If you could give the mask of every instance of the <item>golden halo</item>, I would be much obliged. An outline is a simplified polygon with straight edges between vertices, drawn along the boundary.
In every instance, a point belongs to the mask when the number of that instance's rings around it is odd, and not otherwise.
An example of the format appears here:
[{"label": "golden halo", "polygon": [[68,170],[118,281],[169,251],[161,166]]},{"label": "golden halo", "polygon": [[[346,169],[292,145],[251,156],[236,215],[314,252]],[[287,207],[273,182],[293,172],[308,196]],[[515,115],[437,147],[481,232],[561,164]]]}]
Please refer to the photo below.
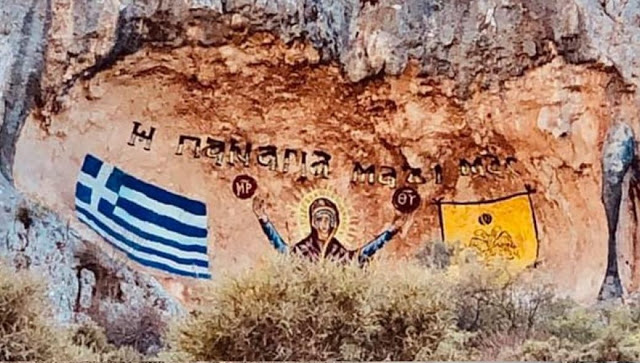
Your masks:
[{"label": "golden halo", "polygon": [[354,249],[358,247],[355,240],[355,216],[350,204],[335,191],[335,189],[325,187],[323,188],[314,188],[304,193],[299,199],[298,203],[293,205],[291,209],[292,220],[296,222],[296,242],[308,236],[311,231],[311,227],[308,213],[310,205],[318,198],[325,198],[330,200],[337,206],[338,210],[340,223],[334,237],[343,244],[347,249]]}]

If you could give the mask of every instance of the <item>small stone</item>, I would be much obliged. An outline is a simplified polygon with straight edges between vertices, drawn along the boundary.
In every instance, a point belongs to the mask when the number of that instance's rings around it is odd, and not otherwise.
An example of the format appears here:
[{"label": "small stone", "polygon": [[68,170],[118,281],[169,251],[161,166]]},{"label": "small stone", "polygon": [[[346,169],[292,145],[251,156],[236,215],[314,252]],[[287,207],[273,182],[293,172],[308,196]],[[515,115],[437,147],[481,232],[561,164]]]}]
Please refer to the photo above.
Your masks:
[{"label": "small stone", "polygon": [[247,27],[249,20],[245,17],[240,14],[237,14],[237,13],[232,16],[230,25],[232,29],[237,30],[241,30]]},{"label": "small stone", "polygon": [[106,89],[96,82],[91,82],[89,85],[88,90],[87,99],[92,100],[97,100],[103,97],[106,93]]},{"label": "small stone", "polygon": [[90,270],[86,269],[82,269],[80,273],[80,278],[79,282],[80,288],[80,307],[84,308],[88,308],[92,305],[93,295],[93,291],[96,281],[95,274]]},{"label": "small stone", "polygon": [[530,57],[534,57],[537,53],[536,46],[535,42],[531,41],[532,40],[528,40],[523,43],[523,49],[526,54]]},{"label": "small stone", "polygon": [[31,259],[30,257],[23,253],[19,253],[13,258],[13,263],[16,269],[19,270],[28,269],[31,265]]}]

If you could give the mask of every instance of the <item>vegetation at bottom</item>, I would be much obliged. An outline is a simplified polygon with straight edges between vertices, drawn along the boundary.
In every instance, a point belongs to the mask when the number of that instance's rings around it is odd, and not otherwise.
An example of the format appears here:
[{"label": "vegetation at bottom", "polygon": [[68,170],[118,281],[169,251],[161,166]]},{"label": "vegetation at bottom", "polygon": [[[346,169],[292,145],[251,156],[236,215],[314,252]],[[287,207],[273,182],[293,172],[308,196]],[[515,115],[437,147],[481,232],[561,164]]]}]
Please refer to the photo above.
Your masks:
[{"label": "vegetation at bottom", "polygon": [[86,324],[62,327],[54,323],[54,318],[51,314],[51,307],[47,302],[46,289],[41,277],[25,271],[15,272],[6,261],[0,261],[0,361],[95,361],[99,362],[116,361],[133,362],[142,360],[142,355],[130,346],[117,347],[107,341],[104,329],[94,324]]},{"label": "vegetation at bottom", "polygon": [[[313,264],[293,257],[266,258],[245,273],[218,278],[209,284],[198,307],[182,320],[172,323],[162,336],[163,351],[143,354],[150,335],[155,345],[160,331],[165,331],[165,322],[149,319],[126,332],[94,324],[66,327],[55,326],[48,316],[43,287],[33,276],[0,265],[0,360],[164,361],[283,360],[558,360],[566,361],[640,360],[640,305],[633,301],[583,306],[555,294],[553,288],[538,270],[516,273],[503,263],[480,264],[473,256],[458,252],[451,254],[427,253],[412,261],[374,261],[364,268],[327,262]],[[449,251],[441,246],[433,251]]]}]

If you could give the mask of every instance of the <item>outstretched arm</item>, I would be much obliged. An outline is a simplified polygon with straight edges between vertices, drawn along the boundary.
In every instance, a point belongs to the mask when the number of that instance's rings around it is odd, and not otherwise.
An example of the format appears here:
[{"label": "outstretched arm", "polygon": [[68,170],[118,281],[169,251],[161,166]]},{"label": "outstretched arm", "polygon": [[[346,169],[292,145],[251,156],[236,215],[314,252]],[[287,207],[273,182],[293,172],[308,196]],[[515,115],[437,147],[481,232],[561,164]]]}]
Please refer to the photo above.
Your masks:
[{"label": "outstretched arm", "polygon": [[376,252],[386,245],[397,233],[402,225],[406,222],[406,214],[401,216],[397,216],[394,220],[391,227],[390,227],[381,234],[374,239],[363,246],[360,250],[359,256],[359,260],[364,261],[368,259],[373,256]]},{"label": "outstretched arm", "polygon": [[273,246],[276,250],[282,253],[288,253],[288,245],[284,241],[275,228],[275,226],[268,220],[259,219],[262,228],[269,241]]},{"label": "outstretched arm", "polygon": [[389,228],[379,235],[374,239],[361,248],[359,258],[365,260],[371,257],[379,250],[387,244],[397,232],[395,229]]},{"label": "outstretched arm", "polygon": [[270,222],[266,213],[266,209],[264,200],[256,197],[253,201],[253,209],[264,232],[272,246],[278,251],[282,253],[288,253],[288,246],[277,231],[274,225]]}]

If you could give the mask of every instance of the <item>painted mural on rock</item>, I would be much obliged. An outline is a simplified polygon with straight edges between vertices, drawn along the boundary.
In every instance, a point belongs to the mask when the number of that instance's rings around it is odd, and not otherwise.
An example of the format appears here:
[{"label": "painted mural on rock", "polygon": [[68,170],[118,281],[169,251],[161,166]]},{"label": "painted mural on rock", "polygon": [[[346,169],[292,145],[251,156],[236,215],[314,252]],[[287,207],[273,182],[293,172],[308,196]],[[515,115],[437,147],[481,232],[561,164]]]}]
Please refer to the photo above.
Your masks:
[{"label": "painted mural on rock", "polygon": [[[295,243],[286,242],[268,215],[265,200],[259,196],[253,198],[253,211],[268,242],[279,252],[296,254],[312,260],[326,259],[364,263],[395,238],[407,219],[407,212],[414,212],[420,204],[420,195],[415,189],[405,186],[422,185],[427,183],[442,184],[445,173],[441,164],[430,167],[426,174],[419,168],[380,166],[354,160],[350,180],[353,185],[385,186],[397,190],[392,202],[398,214],[384,231],[367,242],[351,247],[344,244],[339,236],[354,236],[354,232],[349,224],[344,198],[317,190],[302,198],[297,209],[302,220],[307,219],[303,234]],[[430,204],[438,209],[442,241],[450,243],[459,242],[477,252],[486,259],[499,258],[509,260],[521,268],[535,265],[539,256],[538,228],[531,195],[534,191],[527,186],[526,192],[490,199],[464,202],[436,199]],[[329,179],[335,177],[331,167],[332,155],[321,150],[308,151],[271,145],[259,146],[254,150],[250,142],[242,143],[236,139],[226,142],[207,137],[206,145],[202,147],[201,138],[180,134],[175,155],[180,156],[189,148],[194,159],[205,157],[218,167],[226,165],[233,167],[250,168],[255,160],[257,166],[285,174],[297,166],[298,174],[296,181],[301,182],[310,178]],[[635,138],[631,129],[624,124],[617,124],[609,130],[602,158],[603,172],[602,200],[607,216],[609,234],[606,272],[598,295],[600,299],[621,297],[624,293],[619,272],[617,231],[623,191],[623,180],[631,170],[634,183],[638,173],[633,163],[635,159]],[[472,162],[460,158],[458,173],[462,176],[474,177],[491,175],[499,177],[504,173],[519,174],[512,166],[518,161],[515,157],[507,156],[502,163],[498,156],[486,153],[473,158]],[[150,151],[153,139],[158,130],[154,127],[142,131],[140,122],[134,122],[127,145],[135,147],[137,142],[144,142],[143,150]],[[231,184],[238,199],[251,199],[257,189],[257,181],[246,175]],[[91,225],[110,241],[109,234]],[[125,250],[128,256],[134,260],[141,259]],[[396,170],[403,170],[407,173],[401,177]],[[252,150],[257,152],[252,160]],[[209,277],[208,272],[200,275]],[[86,222],[86,216],[80,216]]]},{"label": "painted mural on rock", "polygon": [[[582,301],[594,300],[607,269],[607,218],[600,197],[601,179],[600,156],[592,151],[600,145],[612,119],[604,93],[608,75],[557,62],[507,82],[501,90],[482,90],[460,104],[451,97],[447,86],[409,75],[352,85],[341,81],[340,73],[324,66],[293,69],[259,53],[231,46],[222,50],[212,48],[195,52],[177,48],[169,59],[152,49],[143,56],[134,55],[69,90],[70,104],[46,116],[46,124],[36,115],[29,117],[17,146],[16,185],[71,220],[71,227],[80,230],[84,238],[102,243],[73,217],[73,182],[87,151],[145,181],[207,205],[209,262],[212,275],[240,271],[266,255],[275,252],[253,211],[251,190],[265,198],[269,218],[284,241],[291,247],[311,235],[308,206],[321,195],[307,197],[315,189],[334,188],[340,221],[335,237],[348,251],[357,250],[384,231],[393,221],[397,209],[393,195],[405,187],[417,191],[397,200],[406,204],[419,197],[422,201],[403,226],[373,257],[378,258],[408,257],[442,237],[436,199],[445,202],[474,202],[504,198],[523,191],[525,183],[534,186],[536,193],[530,195],[538,231],[538,268],[549,269],[560,289],[573,292]],[[483,211],[469,220],[471,248],[518,261],[525,254],[516,247],[521,243],[493,211]],[[617,228],[614,243],[621,282],[626,290],[629,274],[640,261],[626,245],[634,239]],[[623,177],[619,225],[633,220],[628,211],[627,186],[634,170],[632,165]],[[258,185],[247,180],[235,188],[245,199],[237,197],[231,183],[239,175],[252,176]]]},{"label": "painted mural on rock", "polygon": [[[500,258],[512,261],[516,266],[525,267],[535,264],[538,254],[538,243],[536,223],[529,188],[527,192],[487,201],[467,202],[445,202],[438,200],[433,205],[438,207],[443,241],[452,242],[462,242],[464,246],[474,249],[484,259]],[[335,235],[340,227],[341,213],[335,200],[343,199],[335,196],[319,196],[302,209],[309,221],[307,234],[292,245],[284,241],[267,212],[264,198],[254,198],[253,210],[268,241],[279,252],[300,255],[312,260],[324,258],[343,261],[356,260],[362,263],[370,258],[394,237],[407,218],[403,213],[415,211],[420,204],[420,196],[415,189],[404,187],[398,189],[393,199],[394,206],[399,212],[391,226],[369,242],[354,249],[347,249]],[[287,174],[297,161],[300,172],[296,180],[303,181],[310,177],[330,179],[332,155],[321,150],[307,151],[272,145],[255,147],[251,142],[243,143],[234,138],[227,142],[207,136],[204,145],[201,137],[180,134],[175,155],[181,156],[189,147],[192,157],[209,159],[217,167],[233,167],[237,165],[246,168],[255,165]],[[435,164],[427,175],[419,168],[401,168],[407,172],[405,178],[399,178],[397,168],[354,161],[351,182],[355,185],[367,184],[397,188],[399,179],[406,185],[417,185],[429,183],[442,184],[444,172],[441,164]],[[471,162],[464,158],[459,160],[458,172],[460,176],[477,177],[502,177],[505,173],[518,174],[513,166],[518,160],[510,155],[503,160],[492,154],[486,153],[473,158]],[[149,151],[157,128],[151,127],[144,132],[141,128],[141,123],[136,121],[127,144],[134,147],[137,142],[144,142],[144,150]],[[231,185],[238,199],[246,199],[256,191],[257,184],[253,178],[246,176],[238,176]]]},{"label": "painted mural on rock", "polygon": [[[76,186],[76,211],[78,219],[85,223],[131,260],[143,266],[178,276],[210,278],[205,204],[174,193],[143,181],[88,154],[83,163]],[[245,200],[253,197],[252,209],[268,242],[280,253],[297,255],[312,261],[327,259],[337,262],[357,261],[361,266],[367,262],[396,236],[412,214],[421,206],[421,196],[411,187],[400,187],[393,195],[391,202],[397,212],[388,227],[367,242],[352,248],[353,239],[361,236],[350,222],[352,213],[346,199],[330,189],[313,189],[301,197],[297,206],[292,207],[292,214],[302,237],[293,244],[286,242],[270,219],[265,199],[260,196],[254,196],[258,188],[257,180],[248,175],[239,175],[233,180],[232,189],[238,199]],[[532,265],[537,257],[538,241],[532,202],[528,195],[533,191],[527,188],[527,192],[493,200],[473,202],[444,202],[438,199],[432,204],[438,208],[443,241],[462,242],[464,246],[473,249],[486,259],[499,258],[507,259],[522,267]],[[345,247],[344,240],[350,240]]]},{"label": "painted mural on rock", "polygon": [[282,253],[291,253],[305,258],[312,261],[317,261],[321,259],[327,259],[339,262],[356,261],[361,264],[365,263],[387,244],[391,241],[405,223],[408,217],[404,214],[398,213],[390,225],[380,234],[368,242],[354,249],[347,248],[337,237],[341,227],[343,231],[349,229],[349,220],[344,220],[338,207],[340,203],[328,193],[320,192],[308,203],[308,207],[304,207],[304,198],[302,210],[304,214],[303,218],[308,218],[308,223],[299,223],[308,226],[305,237],[293,245],[287,244],[278,232],[273,222],[269,220],[264,198],[254,198],[253,205],[254,212],[267,239],[276,250]]},{"label": "painted mural on rock", "polygon": [[75,206],[77,218],[90,227],[129,259],[143,266],[171,275],[208,279],[212,276],[209,270],[208,245],[207,209],[205,204],[200,201],[190,199],[141,180],[107,163],[88,153],[85,158],[76,183]]},{"label": "painted mural on rock", "polygon": [[439,211],[443,241],[451,243],[459,242],[464,246],[472,249],[486,259],[499,258],[509,261],[522,268],[534,265],[538,257],[538,241],[536,220],[532,201],[530,195],[533,191],[529,189],[525,192],[507,196],[497,199],[466,202],[455,202],[437,201]]}]

